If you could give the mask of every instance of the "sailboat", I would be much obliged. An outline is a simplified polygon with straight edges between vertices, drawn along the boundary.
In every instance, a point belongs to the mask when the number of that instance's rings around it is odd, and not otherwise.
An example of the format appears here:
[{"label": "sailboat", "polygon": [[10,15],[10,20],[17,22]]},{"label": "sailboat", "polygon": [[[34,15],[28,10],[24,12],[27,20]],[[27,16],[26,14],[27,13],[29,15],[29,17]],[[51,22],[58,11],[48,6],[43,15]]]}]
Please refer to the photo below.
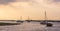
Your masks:
[{"label": "sailboat", "polygon": [[28,15],[28,20],[25,21],[29,22],[33,21],[32,20],[31,21]]},{"label": "sailboat", "polygon": [[21,23],[22,23],[26,20],[22,20],[22,15],[20,18],[21,20],[16,20],[16,22]]},{"label": "sailboat", "polygon": [[52,23],[48,23],[47,21],[47,17],[46,12],[45,10],[45,20],[39,23],[45,25],[48,27],[52,27],[54,25]]},{"label": "sailboat", "polygon": [[48,23],[47,20],[46,10],[45,13],[45,20],[40,22],[40,24],[47,24]]}]

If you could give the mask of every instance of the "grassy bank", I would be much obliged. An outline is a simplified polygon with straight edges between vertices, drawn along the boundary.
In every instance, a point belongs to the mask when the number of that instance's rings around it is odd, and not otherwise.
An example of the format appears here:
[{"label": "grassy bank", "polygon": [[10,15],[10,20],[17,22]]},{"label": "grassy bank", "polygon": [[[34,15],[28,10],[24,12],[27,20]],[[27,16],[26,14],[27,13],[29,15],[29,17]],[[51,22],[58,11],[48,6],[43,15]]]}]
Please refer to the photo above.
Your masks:
[{"label": "grassy bank", "polygon": [[21,23],[6,23],[0,22],[0,26],[5,25],[17,25]]}]

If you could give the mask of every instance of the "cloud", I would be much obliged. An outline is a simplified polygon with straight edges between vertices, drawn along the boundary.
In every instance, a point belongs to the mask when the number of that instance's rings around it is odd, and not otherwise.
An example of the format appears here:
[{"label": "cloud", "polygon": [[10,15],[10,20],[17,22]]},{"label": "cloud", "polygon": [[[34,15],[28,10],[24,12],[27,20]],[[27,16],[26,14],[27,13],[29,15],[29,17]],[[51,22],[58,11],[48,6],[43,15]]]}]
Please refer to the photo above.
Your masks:
[{"label": "cloud", "polygon": [[60,0],[52,0],[55,2],[60,2]]},{"label": "cloud", "polygon": [[11,2],[15,2],[17,0],[0,0],[0,4],[7,4]]},{"label": "cloud", "polygon": [[0,4],[2,4],[6,5],[12,2],[28,2],[35,3],[39,3],[40,5],[41,1],[45,1],[48,2],[46,1],[51,2],[60,2],[60,0],[0,0]]},{"label": "cloud", "polygon": [[56,2],[60,2],[60,0],[47,0],[45,1]]},{"label": "cloud", "polygon": [[15,0],[21,2],[27,2],[31,0],[29,0]]},{"label": "cloud", "polygon": [[35,2],[32,0],[0,0],[0,4],[5,4],[5,5],[10,3],[11,2]]}]

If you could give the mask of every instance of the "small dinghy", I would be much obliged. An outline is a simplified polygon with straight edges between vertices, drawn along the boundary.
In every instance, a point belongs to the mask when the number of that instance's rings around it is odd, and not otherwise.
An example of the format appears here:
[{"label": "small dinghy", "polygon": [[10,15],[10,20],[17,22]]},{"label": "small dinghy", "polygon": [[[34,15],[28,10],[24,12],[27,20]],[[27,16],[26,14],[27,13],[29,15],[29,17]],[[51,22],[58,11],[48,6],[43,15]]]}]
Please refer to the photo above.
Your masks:
[{"label": "small dinghy", "polygon": [[48,22],[46,26],[48,27],[52,27],[54,25],[50,23],[49,24]]}]

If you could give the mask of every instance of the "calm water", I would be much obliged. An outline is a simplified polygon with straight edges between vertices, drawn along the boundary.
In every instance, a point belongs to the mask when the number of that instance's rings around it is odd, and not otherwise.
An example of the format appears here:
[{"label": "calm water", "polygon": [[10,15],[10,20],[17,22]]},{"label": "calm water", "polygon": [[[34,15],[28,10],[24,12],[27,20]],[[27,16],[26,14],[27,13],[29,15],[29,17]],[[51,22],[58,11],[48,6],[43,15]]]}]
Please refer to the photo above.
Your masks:
[{"label": "calm water", "polygon": [[29,22],[25,22],[19,25],[15,25],[5,26],[0,26],[0,31],[60,31],[60,23],[56,22],[49,22],[53,24],[53,27],[46,27],[46,25],[42,25],[38,22],[33,22],[27,23]]}]

